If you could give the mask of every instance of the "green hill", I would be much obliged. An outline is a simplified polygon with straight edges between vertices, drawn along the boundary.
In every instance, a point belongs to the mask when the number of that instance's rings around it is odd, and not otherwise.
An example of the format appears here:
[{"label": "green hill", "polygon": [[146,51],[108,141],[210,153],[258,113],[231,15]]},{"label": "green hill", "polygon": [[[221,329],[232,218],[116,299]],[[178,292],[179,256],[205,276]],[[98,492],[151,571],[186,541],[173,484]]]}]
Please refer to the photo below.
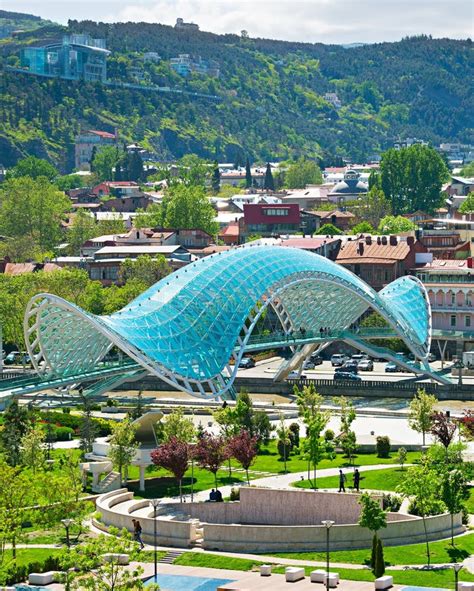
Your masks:
[{"label": "green hill", "polygon": [[[340,155],[361,161],[389,146],[398,137],[414,136],[437,143],[441,141],[471,141],[474,107],[471,81],[473,77],[472,42],[419,36],[396,42],[350,47],[243,38],[235,35],[219,35],[198,31],[178,31],[168,26],[144,23],[111,24],[70,21],[67,29],[52,25],[22,34],[0,45],[0,67],[17,66],[19,52],[22,46],[61,36],[65,31],[90,33],[94,37],[105,37],[112,53],[108,61],[108,78],[116,83],[125,82],[145,86],[158,86],[220,96],[219,102],[187,95],[106,86],[99,84],[44,79],[9,71],[1,72],[3,78],[0,103],[0,162],[8,166],[27,153],[48,157],[64,170],[72,169],[73,138],[81,127],[111,130],[117,126],[125,141],[139,141],[166,160],[191,152],[232,162],[248,155],[259,160],[288,158],[302,154],[321,158],[327,163]],[[220,68],[220,78],[194,74],[185,80],[170,68],[168,59],[181,53],[187,53],[218,61]],[[336,93],[343,104],[339,110],[323,98],[326,93]],[[157,63],[143,61],[143,52],[156,51],[162,59]]]}]

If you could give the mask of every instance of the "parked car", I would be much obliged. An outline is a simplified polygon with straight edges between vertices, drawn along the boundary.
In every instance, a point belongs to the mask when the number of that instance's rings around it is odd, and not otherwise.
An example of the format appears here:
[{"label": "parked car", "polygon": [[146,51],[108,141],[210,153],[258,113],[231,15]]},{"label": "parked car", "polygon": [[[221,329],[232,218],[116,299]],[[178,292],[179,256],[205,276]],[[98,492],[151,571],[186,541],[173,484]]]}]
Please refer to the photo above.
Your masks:
[{"label": "parked car", "polygon": [[361,371],[373,371],[374,367],[373,361],[370,359],[363,359],[359,361],[358,365],[358,369]]},{"label": "parked car", "polygon": [[255,367],[255,361],[253,358],[249,357],[246,357],[242,358],[239,364],[239,368],[242,369],[247,369]]},{"label": "parked car", "polygon": [[310,359],[311,360],[306,360],[303,364],[303,369],[306,370],[311,370],[315,369],[315,363]]},{"label": "parked car", "polygon": [[367,355],[363,354],[355,354],[351,356],[351,360],[354,361],[358,362],[357,363],[364,359],[367,359]]},{"label": "parked car", "polygon": [[361,377],[358,375],[352,372],[342,371],[336,371],[334,375],[334,380],[344,380],[357,381],[361,381]]},{"label": "parked car", "polygon": [[348,356],[344,354],[333,354],[331,358],[331,363],[333,367],[343,366],[345,362],[349,360]]},{"label": "parked car", "polygon": [[292,371],[288,374],[287,379],[292,380],[305,379],[308,377],[304,374],[298,375],[298,371]]},{"label": "parked car", "polygon": [[397,364],[393,362],[390,362],[386,364],[385,368],[385,372],[388,373],[394,373],[403,371],[401,367]]},{"label": "parked car", "polygon": [[19,351],[12,351],[5,357],[4,362],[7,365],[20,364],[21,362],[21,356]]},{"label": "parked car", "polygon": [[323,358],[318,355],[313,353],[310,358],[311,362],[315,364],[313,365],[319,365],[323,364]]},{"label": "parked car", "polygon": [[358,374],[358,362],[351,359],[344,363],[342,367],[343,371],[346,371]]}]

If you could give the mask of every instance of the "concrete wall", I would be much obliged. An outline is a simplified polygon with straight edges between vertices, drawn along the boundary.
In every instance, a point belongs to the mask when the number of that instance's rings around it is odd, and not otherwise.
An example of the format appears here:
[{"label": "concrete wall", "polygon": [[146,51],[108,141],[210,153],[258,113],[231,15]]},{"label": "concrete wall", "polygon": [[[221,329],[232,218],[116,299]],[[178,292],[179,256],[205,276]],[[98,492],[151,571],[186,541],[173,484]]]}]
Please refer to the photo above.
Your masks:
[{"label": "concrete wall", "polygon": [[[210,550],[262,553],[319,550],[324,551],[326,547],[326,528],[322,526],[268,526],[203,524],[203,548]],[[386,546],[423,542],[425,538],[422,519],[418,518],[390,522],[379,534]],[[330,543],[333,550],[346,549],[371,548],[372,535],[368,530],[357,525],[336,525],[331,528],[330,535]],[[450,518],[448,514],[426,518],[429,539],[434,540],[448,537],[450,533]],[[455,534],[463,533],[464,528],[461,523],[461,514],[455,516]]]},{"label": "concrete wall", "polygon": [[[98,498],[96,502],[97,511],[101,513],[101,521],[106,526],[113,526],[120,529],[125,528],[133,534],[133,528],[132,519],[135,517],[129,513],[130,507],[121,509],[120,505],[124,502],[133,499],[133,493],[129,492],[125,489],[118,490],[107,493]],[[178,521],[166,519],[161,519],[157,517],[157,544],[175,547],[188,547],[196,538],[196,527],[195,523],[187,521]],[[154,539],[154,519],[150,517],[134,516],[139,519],[142,529],[142,538],[144,542],[152,544]],[[137,500],[133,507],[136,509],[147,506],[149,502],[145,500]],[[149,513],[152,514],[152,508]]]}]

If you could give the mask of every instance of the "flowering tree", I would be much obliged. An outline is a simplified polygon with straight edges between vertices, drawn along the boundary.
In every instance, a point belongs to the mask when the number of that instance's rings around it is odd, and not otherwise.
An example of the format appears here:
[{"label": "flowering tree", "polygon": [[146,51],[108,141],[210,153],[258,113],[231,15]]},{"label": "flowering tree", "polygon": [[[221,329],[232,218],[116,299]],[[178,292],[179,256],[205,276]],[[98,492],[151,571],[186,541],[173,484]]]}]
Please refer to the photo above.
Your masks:
[{"label": "flowering tree", "polygon": [[470,440],[474,440],[474,412],[471,410],[465,410],[463,416],[460,421],[460,426],[465,437]]},{"label": "flowering tree", "polygon": [[199,466],[209,471],[214,475],[216,489],[217,487],[217,472],[225,461],[228,459],[228,451],[225,438],[221,436],[214,436],[206,432],[196,445],[196,456]]},{"label": "flowering tree", "polygon": [[248,470],[254,461],[257,455],[257,446],[258,440],[257,436],[251,436],[247,431],[243,431],[237,435],[236,435],[229,440],[227,448],[230,457],[234,457],[245,470],[248,484],[250,484]]},{"label": "flowering tree", "polygon": [[434,412],[431,418],[432,423],[431,426],[431,432],[434,437],[447,449],[452,441],[456,430],[456,424],[444,413],[438,412]]},{"label": "flowering tree", "polygon": [[188,468],[189,460],[189,445],[184,441],[180,440],[173,435],[168,442],[163,444],[151,453],[151,459],[155,465],[163,468],[168,471],[172,472],[178,482],[179,486],[180,502],[182,502],[182,480]]}]

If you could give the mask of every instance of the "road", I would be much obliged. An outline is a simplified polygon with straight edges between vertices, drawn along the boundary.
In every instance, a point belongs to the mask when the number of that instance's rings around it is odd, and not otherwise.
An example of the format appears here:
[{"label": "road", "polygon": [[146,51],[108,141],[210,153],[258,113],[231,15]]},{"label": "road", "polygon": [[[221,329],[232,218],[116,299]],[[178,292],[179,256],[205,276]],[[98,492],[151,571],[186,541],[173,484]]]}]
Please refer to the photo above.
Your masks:
[{"label": "road", "polygon": [[[272,378],[276,372],[283,360],[281,357],[276,357],[269,360],[258,362],[255,368],[238,370],[238,377]],[[386,373],[385,370],[386,362],[374,362],[374,370],[371,372],[359,372],[361,379],[367,381],[377,381],[381,380],[386,381],[393,382],[414,377],[414,374],[406,372]],[[316,366],[315,370],[304,370],[303,374],[309,378],[322,379],[333,379],[335,368],[332,367],[330,361],[324,361],[322,365]],[[474,376],[463,376],[463,384],[474,384]],[[436,361],[430,365],[436,369],[441,369],[441,361]]]}]

